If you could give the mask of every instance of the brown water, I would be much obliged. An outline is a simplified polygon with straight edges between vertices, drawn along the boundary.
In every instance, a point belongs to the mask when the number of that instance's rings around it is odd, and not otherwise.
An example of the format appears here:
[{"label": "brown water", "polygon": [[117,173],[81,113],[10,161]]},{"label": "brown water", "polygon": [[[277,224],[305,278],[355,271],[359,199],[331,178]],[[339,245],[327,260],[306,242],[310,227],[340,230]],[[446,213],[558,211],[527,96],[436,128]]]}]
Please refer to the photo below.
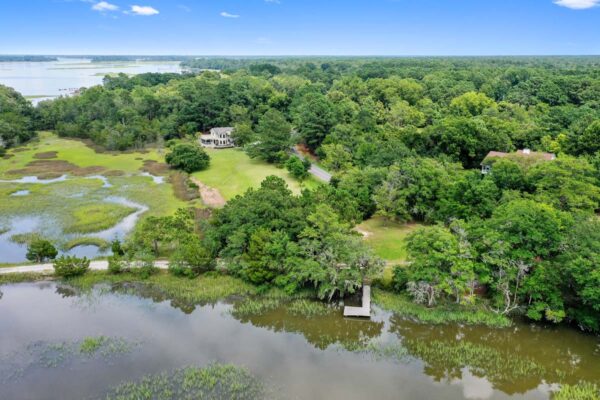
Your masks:
[{"label": "brown water", "polygon": [[[329,315],[309,318],[291,315],[284,306],[263,315],[236,319],[231,313],[236,302],[222,302],[200,306],[177,303],[152,290],[128,290],[126,294],[109,287],[97,288],[90,294],[80,295],[76,290],[50,282],[2,286],[0,298],[0,399],[75,399],[102,398],[108,388],[123,382],[189,365],[202,366],[212,362],[231,363],[246,367],[270,386],[282,399],[547,399],[553,384],[584,380],[600,383],[600,339],[568,328],[544,328],[539,326],[520,324],[508,329],[456,326],[433,326],[413,323],[377,309],[371,322],[342,319],[340,309],[333,309]],[[46,363],[49,353],[42,350],[57,343],[77,343],[85,337],[100,335],[117,338],[132,344],[128,350],[107,356],[87,359],[75,356],[60,357],[55,355],[53,363]]]}]

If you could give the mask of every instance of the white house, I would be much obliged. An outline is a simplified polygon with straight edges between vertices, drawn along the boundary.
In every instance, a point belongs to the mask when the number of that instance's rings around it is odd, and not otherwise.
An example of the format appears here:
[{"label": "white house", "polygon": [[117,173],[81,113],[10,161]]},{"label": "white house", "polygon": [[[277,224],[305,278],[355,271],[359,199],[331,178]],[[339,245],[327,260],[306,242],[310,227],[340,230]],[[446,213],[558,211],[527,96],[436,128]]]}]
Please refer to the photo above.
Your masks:
[{"label": "white house", "polygon": [[230,127],[218,127],[216,128],[212,128],[209,133],[200,135],[200,141],[201,146],[209,148],[225,148],[234,147],[234,142],[231,136],[234,128]]}]

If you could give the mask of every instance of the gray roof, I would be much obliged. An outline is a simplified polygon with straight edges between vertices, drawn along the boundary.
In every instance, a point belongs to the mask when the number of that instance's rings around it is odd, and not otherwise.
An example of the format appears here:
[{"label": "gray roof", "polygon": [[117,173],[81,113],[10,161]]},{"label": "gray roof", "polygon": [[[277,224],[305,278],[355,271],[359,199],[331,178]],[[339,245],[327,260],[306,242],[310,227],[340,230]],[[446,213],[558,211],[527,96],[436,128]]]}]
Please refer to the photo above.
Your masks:
[{"label": "gray roof", "polygon": [[213,134],[219,135],[220,134],[231,134],[231,132],[235,129],[232,127],[215,127],[217,128],[212,128],[210,132]]}]

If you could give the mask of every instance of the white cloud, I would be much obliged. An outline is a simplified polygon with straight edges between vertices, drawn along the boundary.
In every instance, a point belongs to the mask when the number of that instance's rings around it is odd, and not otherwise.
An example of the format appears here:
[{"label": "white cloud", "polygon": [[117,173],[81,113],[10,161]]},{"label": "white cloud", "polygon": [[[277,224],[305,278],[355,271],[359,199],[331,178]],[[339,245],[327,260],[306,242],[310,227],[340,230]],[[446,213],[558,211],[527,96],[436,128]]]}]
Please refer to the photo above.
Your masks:
[{"label": "white cloud", "polygon": [[266,3],[270,3],[279,4],[282,2],[279,0],[265,0]]},{"label": "white cloud", "polygon": [[224,11],[220,13],[221,16],[227,18],[239,18],[240,16],[241,15],[232,14]]},{"label": "white cloud", "polygon": [[120,8],[119,7],[113,4],[109,3],[105,1],[103,1],[93,4],[92,9],[96,11],[104,12],[109,11],[116,11]]},{"label": "white cloud", "polygon": [[600,5],[600,0],[556,0],[554,4],[572,9],[580,10],[583,9],[588,9]]},{"label": "white cloud", "polygon": [[158,10],[150,6],[146,6],[132,5],[131,8],[131,13],[142,16],[150,16],[159,14]]}]

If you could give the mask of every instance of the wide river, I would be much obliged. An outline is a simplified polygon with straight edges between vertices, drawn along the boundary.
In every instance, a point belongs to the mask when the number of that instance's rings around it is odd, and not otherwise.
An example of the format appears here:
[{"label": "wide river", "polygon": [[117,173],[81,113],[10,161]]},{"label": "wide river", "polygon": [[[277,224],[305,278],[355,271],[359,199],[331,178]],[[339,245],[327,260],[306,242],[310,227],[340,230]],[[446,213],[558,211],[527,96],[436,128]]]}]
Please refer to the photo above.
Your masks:
[{"label": "wide river", "polygon": [[[415,323],[377,309],[371,321],[344,320],[338,308],[326,316],[306,318],[292,315],[284,306],[257,317],[235,317],[236,300],[196,306],[172,300],[149,288],[105,286],[84,294],[68,286],[53,281],[2,286],[0,297],[0,399],[101,399],[108,389],[125,381],[136,381],[148,374],[156,374],[187,366],[205,366],[211,363],[229,363],[246,367],[272,390],[273,397],[283,399],[448,399],[548,399],[557,382],[575,383],[581,380],[600,383],[600,349],[598,337],[584,334],[569,328],[544,328],[538,325],[518,323],[510,329],[493,329],[455,325],[435,326]],[[101,356],[86,358],[73,351],[72,344],[100,334],[113,339]]]},{"label": "wide river", "polygon": [[58,61],[46,62],[0,62],[0,84],[11,87],[35,103],[39,101],[65,95],[70,95],[76,90],[83,87],[89,87],[101,84],[105,75],[118,73],[135,74],[150,72],[181,72],[180,62],[153,62],[149,61],[115,62],[102,62],[92,63],[90,59],[78,58],[59,58]]}]

